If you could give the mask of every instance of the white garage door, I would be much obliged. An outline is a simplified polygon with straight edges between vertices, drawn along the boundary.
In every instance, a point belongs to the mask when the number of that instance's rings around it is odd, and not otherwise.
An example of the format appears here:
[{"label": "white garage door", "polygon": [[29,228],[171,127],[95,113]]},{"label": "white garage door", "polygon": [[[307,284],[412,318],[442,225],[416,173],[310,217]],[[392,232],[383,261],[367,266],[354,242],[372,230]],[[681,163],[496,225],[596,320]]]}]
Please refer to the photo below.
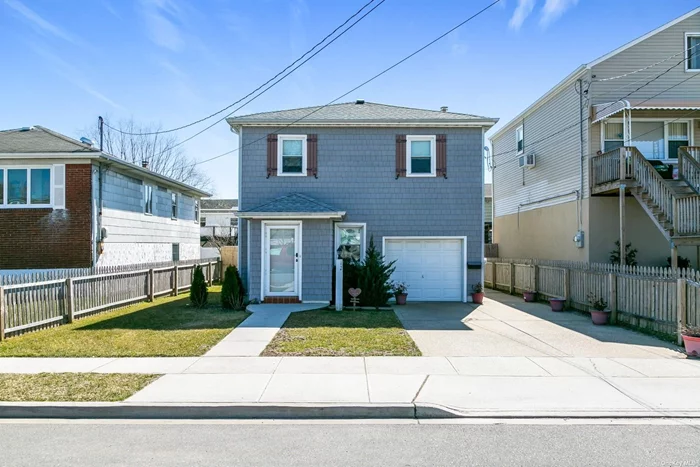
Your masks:
[{"label": "white garage door", "polygon": [[384,255],[387,261],[396,260],[393,280],[407,282],[410,301],[463,301],[463,275],[464,265],[463,240],[459,239],[386,239]]}]

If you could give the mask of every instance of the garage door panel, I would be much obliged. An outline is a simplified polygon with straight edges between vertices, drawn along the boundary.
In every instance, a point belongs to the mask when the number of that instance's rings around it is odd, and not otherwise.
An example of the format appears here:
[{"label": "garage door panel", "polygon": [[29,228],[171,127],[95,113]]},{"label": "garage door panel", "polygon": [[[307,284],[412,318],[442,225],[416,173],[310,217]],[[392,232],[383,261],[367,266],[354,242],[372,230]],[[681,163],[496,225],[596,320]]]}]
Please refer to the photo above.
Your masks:
[{"label": "garage door panel", "polygon": [[396,260],[394,273],[392,279],[408,283],[410,299],[414,301],[461,301],[463,292],[463,241],[456,239],[436,239],[415,240],[409,239],[387,239],[385,243],[385,257],[387,261]]}]

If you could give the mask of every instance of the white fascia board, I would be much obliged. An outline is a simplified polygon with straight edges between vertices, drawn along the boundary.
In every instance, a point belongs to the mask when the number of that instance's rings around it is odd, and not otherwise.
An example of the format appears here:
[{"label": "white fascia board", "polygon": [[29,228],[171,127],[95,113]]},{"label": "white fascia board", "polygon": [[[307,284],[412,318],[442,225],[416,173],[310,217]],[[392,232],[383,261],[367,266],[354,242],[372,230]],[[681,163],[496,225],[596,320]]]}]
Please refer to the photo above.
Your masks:
[{"label": "white fascia board", "polygon": [[587,71],[587,66],[584,64],[579,67],[573,72],[561,81],[541,97],[515,117],[508,122],[508,123],[493,134],[488,137],[489,141],[493,143],[493,140],[502,135],[507,130],[511,129],[513,125],[522,121],[523,119],[543,105],[558,94],[562,90],[573,83]]},{"label": "white fascia board", "polygon": [[451,121],[437,122],[422,122],[418,121],[412,122],[364,122],[342,121],[330,121],[326,122],[312,121],[300,121],[295,123],[291,123],[283,121],[267,121],[245,122],[239,122],[231,127],[236,132],[240,131],[240,127],[267,127],[284,125],[285,128],[300,127],[374,127],[378,128],[391,127],[407,127],[411,128],[420,127],[433,127],[437,128],[448,127],[485,127],[490,128],[498,122],[498,119],[490,119],[486,120],[477,120],[470,122],[455,122]]}]

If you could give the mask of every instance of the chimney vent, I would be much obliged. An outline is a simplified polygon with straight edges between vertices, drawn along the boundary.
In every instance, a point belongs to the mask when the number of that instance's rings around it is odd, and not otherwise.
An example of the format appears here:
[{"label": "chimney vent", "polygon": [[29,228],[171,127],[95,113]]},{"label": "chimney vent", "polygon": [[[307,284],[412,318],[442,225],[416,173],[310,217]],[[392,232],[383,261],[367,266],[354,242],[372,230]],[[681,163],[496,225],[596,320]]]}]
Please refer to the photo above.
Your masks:
[{"label": "chimney vent", "polygon": [[365,100],[363,99],[357,99],[356,102],[357,105],[361,105],[365,103]]},{"label": "chimney vent", "polygon": [[448,107],[446,106],[442,106],[441,108],[440,106],[440,111],[444,113],[446,113],[448,111]]},{"label": "chimney vent", "polygon": [[149,161],[147,160],[142,160],[141,165],[142,163],[142,168],[149,170]]}]

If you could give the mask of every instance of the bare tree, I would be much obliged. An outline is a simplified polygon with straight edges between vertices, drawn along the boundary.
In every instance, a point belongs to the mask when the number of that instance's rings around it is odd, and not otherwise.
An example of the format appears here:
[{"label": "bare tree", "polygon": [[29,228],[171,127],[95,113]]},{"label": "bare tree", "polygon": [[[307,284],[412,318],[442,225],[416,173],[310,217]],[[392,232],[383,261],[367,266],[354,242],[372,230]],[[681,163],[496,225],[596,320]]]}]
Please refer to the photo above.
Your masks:
[{"label": "bare tree", "polygon": [[[106,118],[103,133],[103,150],[107,153],[138,165],[147,162],[151,170],[157,173],[204,190],[211,189],[212,184],[211,179],[198,168],[195,161],[187,156],[182,146],[178,146],[178,139],[173,133],[163,134],[157,133],[162,127],[137,123],[132,119],[120,121],[116,124]],[[82,133],[97,142],[100,138],[99,129],[96,125],[87,129]],[[147,135],[133,135],[124,133],[156,133]],[[115,128],[121,131],[112,130]]]}]

